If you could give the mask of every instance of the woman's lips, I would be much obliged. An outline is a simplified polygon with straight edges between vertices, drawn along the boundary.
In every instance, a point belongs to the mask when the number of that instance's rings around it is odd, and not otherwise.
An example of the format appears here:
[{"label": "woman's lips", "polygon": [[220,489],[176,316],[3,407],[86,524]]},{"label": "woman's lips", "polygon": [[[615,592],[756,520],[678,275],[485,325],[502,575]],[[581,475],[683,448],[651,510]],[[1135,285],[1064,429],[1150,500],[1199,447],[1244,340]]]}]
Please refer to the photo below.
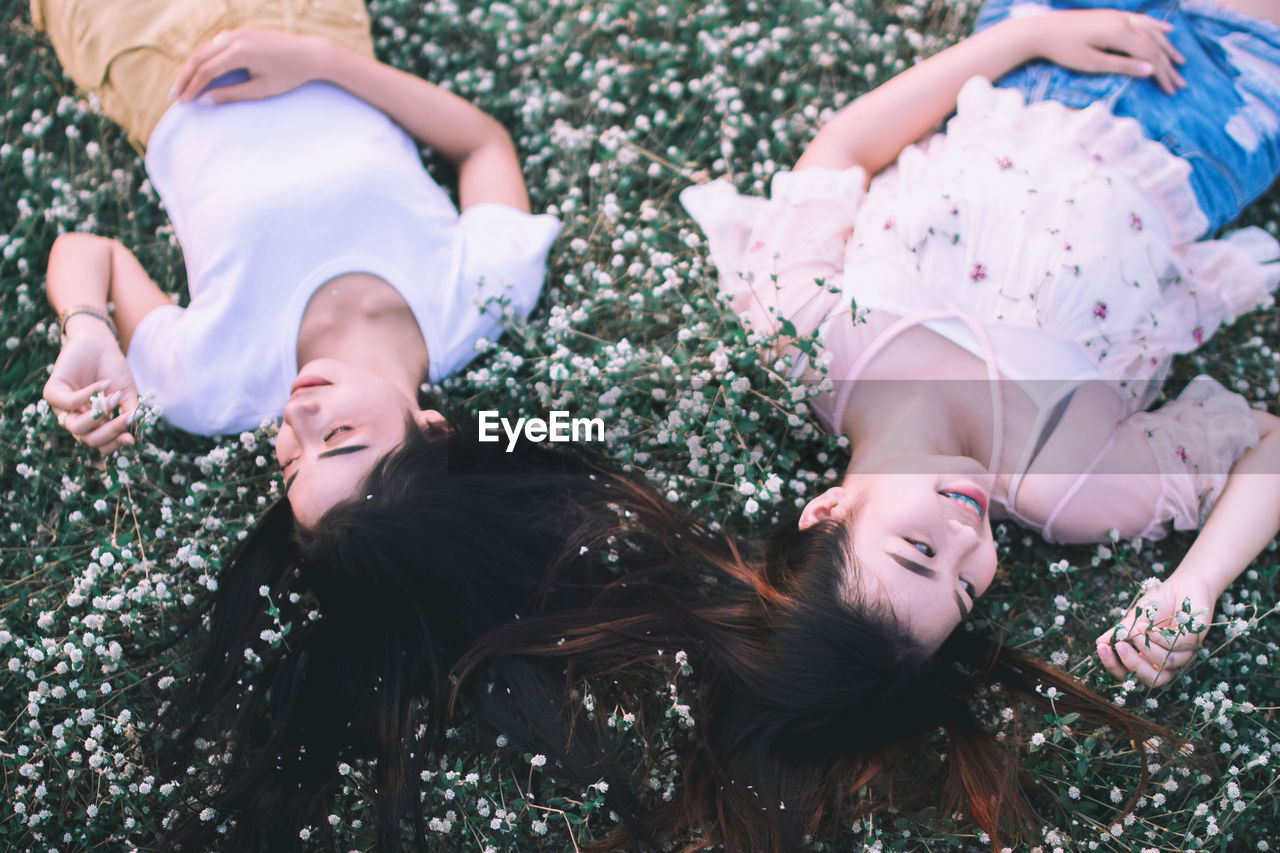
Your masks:
[{"label": "woman's lips", "polygon": [[333,384],[326,379],[313,375],[299,375],[291,387],[290,396],[306,388]]},{"label": "woman's lips", "polygon": [[976,515],[980,521],[986,517],[987,509],[987,495],[982,491],[970,485],[958,488],[944,490],[939,493],[953,500]]}]

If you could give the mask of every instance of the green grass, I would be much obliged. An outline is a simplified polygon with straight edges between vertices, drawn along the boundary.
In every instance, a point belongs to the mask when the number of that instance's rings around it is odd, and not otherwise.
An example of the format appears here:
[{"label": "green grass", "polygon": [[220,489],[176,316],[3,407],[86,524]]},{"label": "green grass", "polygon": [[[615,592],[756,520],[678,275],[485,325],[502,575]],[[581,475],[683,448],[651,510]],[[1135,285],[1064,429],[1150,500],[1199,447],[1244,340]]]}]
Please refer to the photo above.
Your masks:
[{"label": "green grass", "polygon": [[[726,174],[744,191],[762,193],[773,170],[793,162],[827,111],[964,34],[973,6],[923,2],[891,9],[870,0],[701,3],[649,0],[523,0],[484,4],[371,2],[380,56],[472,98],[514,130],[536,208],[557,212],[565,222],[540,310],[444,390],[451,404],[533,414],[555,406],[606,418],[614,457],[678,501],[738,532],[758,533],[842,469],[841,449],[809,422],[804,402],[747,346],[745,333],[719,303],[703,242],[674,199],[689,181]],[[185,279],[170,225],[123,135],[78,98],[19,1],[0,0],[7,26],[0,49],[0,187],[0,389],[0,850],[151,849],[167,817],[207,789],[225,755],[225,744],[211,742],[181,785],[159,786],[143,746],[157,736],[150,723],[186,669],[187,647],[164,656],[138,654],[165,635],[260,509],[278,494],[268,428],[212,443],[159,426],[139,448],[103,464],[62,432],[38,399],[57,348],[57,328],[43,298],[43,269],[51,241],[63,230],[88,230],[122,239],[164,287],[181,292]],[[1012,644],[1053,659],[1124,704],[1187,733],[1220,770],[1215,775],[1176,762],[1160,766],[1130,820],[1118,812],[1138,779],[1132,746],[1045,722],[1045,745],[1027,750],[1032,795],[1044,818],[1044,850],[1262,850],[1280,840],[1277,707],[1276,551],[1269,550],[1224,598],[1206,655],[1187,676],[1162,691],[1112,684],[1090,656],[1093,637],[1128,604],[1138,579],[1173,568],[1190,539],[1059,549],[1015,528],[998,530],[1002,576],[982,607]],[[463,722],[423,804],[440,849],[561,850],[610,828],[600,790],[559,785],[553,770],[485,742]],[[1178,379],[1206,371],[1275,410],[1280,387],[1275,312],[1247,316],[1177,367]],[[970,824],[927,812],[888,814],[832,830],[827,850],[947,850],[980,844]],[[358,765],[332,819],[345,849],[369,849],[369,818]],[[1276,232],[1275,194],[1256,205],[1247,218]],[[674,784],[668,767],[654,777],[658,789]],[[675,712],[667,737],[681,736]]]}]

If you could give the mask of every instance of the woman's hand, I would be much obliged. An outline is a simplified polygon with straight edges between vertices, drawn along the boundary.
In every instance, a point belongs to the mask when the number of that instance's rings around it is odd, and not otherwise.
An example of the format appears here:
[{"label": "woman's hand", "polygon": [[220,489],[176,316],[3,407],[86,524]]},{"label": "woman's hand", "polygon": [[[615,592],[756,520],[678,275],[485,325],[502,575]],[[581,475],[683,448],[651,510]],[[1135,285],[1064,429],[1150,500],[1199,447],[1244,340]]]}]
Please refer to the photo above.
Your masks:
[{"label": "woman's hand", "polygon": [[130,420],[138,405],[138,395],[130,369],[115,337],[106,325],[91,317],[72,317],[78,323],[74,334],[65,338],[61,351],[43,391],[43,396],[53,409],[59,421],[77,440],[108,455],[121,447],[133,444],[135,439],[129,432]]},{"label": "woman's hand", "polygon": [[1099,637],[1096,642],[1098,655],[1105,668],[1117,679],[1123,679],[1131,672],[1145,685],[1155,687],[1166,685],[1194,659],[1212,622],[1217,593],[1202,579],[1176,572],[1152,590],[1143,593],[1116,626]]},{"label": "woman's hand", "polygon": [[[289,92],[317,77],[319,46],[324,41],[321,37],[292,34],[274,30],[245,27],[223,32],[197,49],[182,67],[173,86],[172,95],[185,103],[199,98],[212,104],[264,98]],[[238,71],[247,73],[247,79],[205,91],[209,85]]]},{"label": "woman's hand", "polygon": [[1165,93],[1172,94],[1187,84],[1174,66],[1185,59],[1166,36],[1174,27],[1167,22],[1145,15],[1109,9],[1057,11],[1020,19],[1029,27],[1037,55],[1064,67],[1088,73],[1123,74],[1138,77],[1152,77]]}]

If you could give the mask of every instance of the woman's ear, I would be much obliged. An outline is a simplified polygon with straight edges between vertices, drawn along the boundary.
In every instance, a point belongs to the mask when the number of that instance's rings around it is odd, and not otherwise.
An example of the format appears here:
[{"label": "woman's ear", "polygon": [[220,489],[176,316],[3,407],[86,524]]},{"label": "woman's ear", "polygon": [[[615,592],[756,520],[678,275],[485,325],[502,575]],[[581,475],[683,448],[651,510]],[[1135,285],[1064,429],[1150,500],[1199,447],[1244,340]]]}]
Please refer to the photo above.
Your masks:
[{"label": "woman's ear", "polygon": [[447,421],[444,415],[436,409],[426,409],[424,410],[419,410],[414,413],[414,419],[424,431],[429,429],[443,427],[447,427]]},{"label": "woman's ear", "polygon": [[802,511],[798,526],[800,530],[805,530],[821,521],[832,519],[843,519],[850,509],[852,493],[843,486],[836,486],[828,489],[808,502]]}]

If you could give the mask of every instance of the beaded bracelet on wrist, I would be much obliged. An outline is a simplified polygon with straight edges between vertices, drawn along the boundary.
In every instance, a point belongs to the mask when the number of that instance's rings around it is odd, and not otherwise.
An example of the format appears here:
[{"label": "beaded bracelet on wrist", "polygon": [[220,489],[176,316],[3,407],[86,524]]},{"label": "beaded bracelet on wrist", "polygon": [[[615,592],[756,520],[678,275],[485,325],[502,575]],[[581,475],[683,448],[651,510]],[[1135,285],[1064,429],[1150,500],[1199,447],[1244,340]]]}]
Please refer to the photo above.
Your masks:
[{"label": "beaded bracelet on wrist", "polygon": [[92,306],[79,304],[72,306],[59,317],[61,336],[66,337],[66,324],[71,317],[78,315],[86,315],[96,318],[107,325],[113,336],[117,336],[117,327],[109,315],[104,311]]}]

